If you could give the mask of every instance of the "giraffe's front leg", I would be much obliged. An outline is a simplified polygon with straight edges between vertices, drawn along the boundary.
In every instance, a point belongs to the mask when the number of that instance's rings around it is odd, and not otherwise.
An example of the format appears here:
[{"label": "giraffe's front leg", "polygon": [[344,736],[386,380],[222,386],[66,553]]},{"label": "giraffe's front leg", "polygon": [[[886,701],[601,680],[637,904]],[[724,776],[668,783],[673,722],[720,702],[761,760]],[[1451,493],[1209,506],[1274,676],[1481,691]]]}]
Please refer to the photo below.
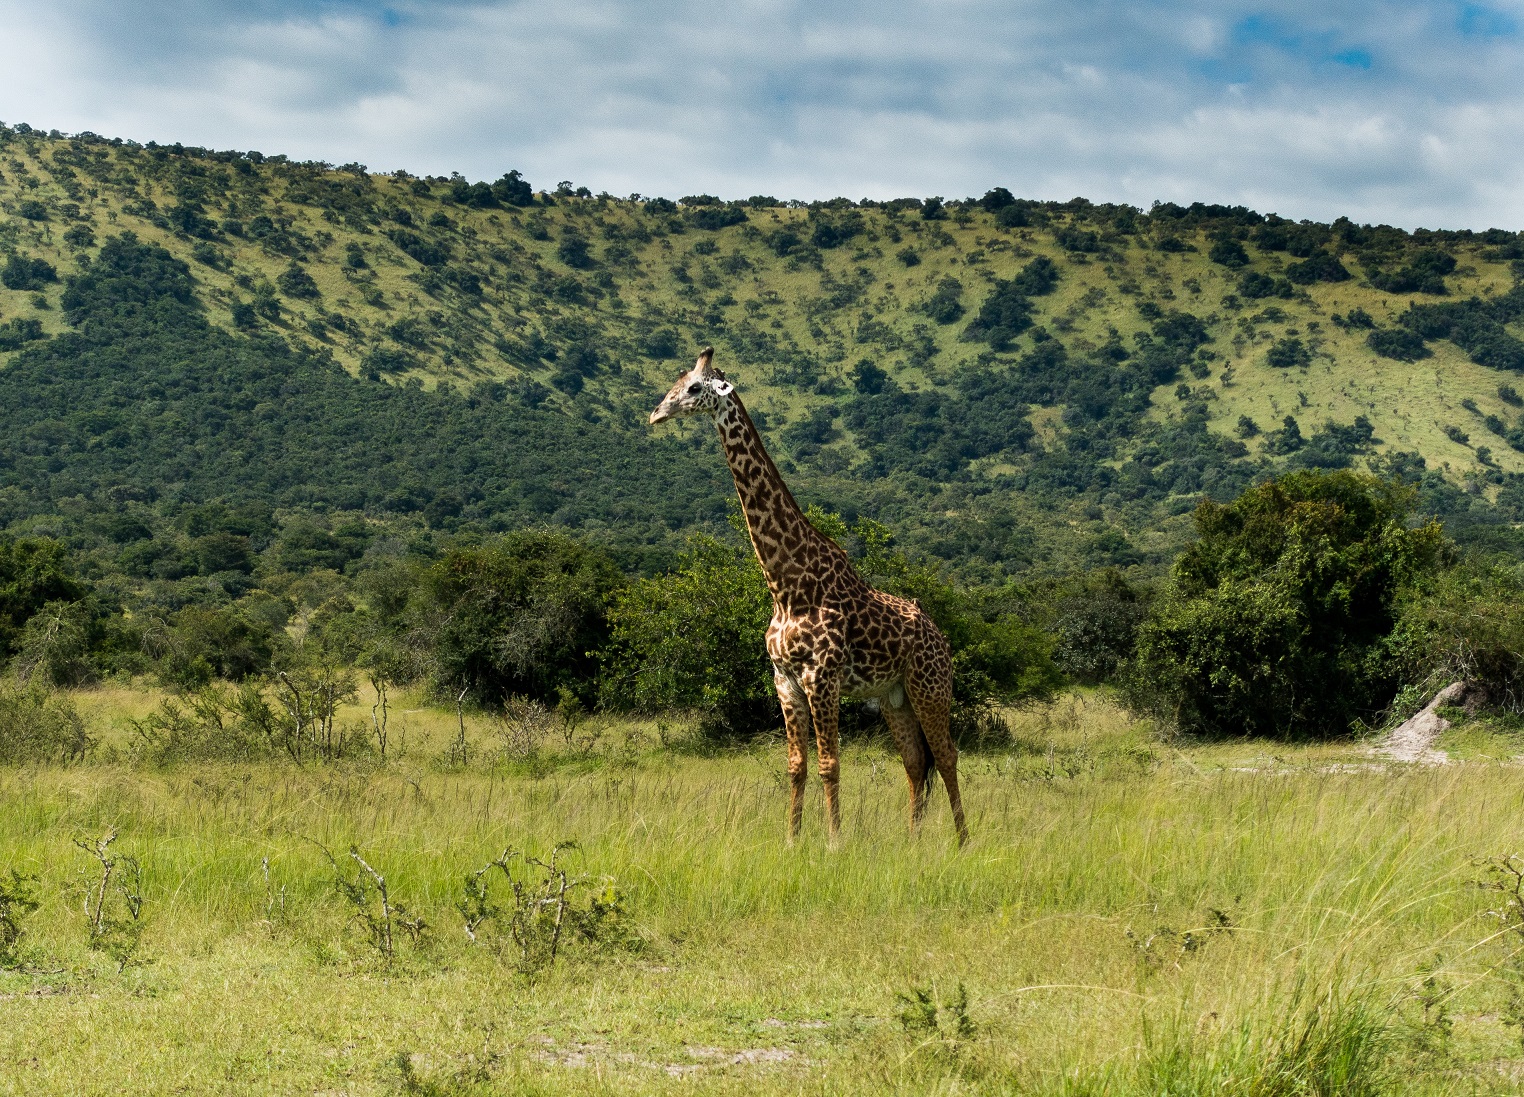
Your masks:
[{"label": "giraffe's front leg", "polygon": [[791,844],[797,837],[801,828],[803,801],[807,775],[806,764],[806,745],[811,729],[811,715],[808,701],[802,688],[796,680],[775,665],[774,672],[775,686],[785,720],[787,745],[787,770],[790,781],[790,799],[788,821],[788,839]]},{"label": "giraffe's front leg", "polygon": [[822,781],[827,813],[828,838],[833,845],[838,841],[840,827],[839,790],[839,745],[838,732],[840,693],[840,680],[837,674],[827,671],[811,671],[800,678],[807,696],[817,744],[818,768]]}]

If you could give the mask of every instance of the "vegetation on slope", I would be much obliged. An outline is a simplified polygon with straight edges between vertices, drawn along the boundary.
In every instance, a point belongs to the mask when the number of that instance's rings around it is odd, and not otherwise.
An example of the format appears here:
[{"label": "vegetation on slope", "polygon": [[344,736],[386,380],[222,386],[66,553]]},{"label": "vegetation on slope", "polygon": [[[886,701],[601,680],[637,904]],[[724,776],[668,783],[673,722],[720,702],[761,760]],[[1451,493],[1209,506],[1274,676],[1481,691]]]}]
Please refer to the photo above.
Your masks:
[{"label": "vegetation on slope", "polygon": [[[1188,531],[1181,517],[1203,493],[1224,502],[1270,469],[1376,463],[1426,484],[1425,504],[1460,536],[1512,550],[1524,458],[1511,372],[1524,362],[1512,325],[1524,298],[1512,289],[1521,243],[1513,232],[1404,232],[1382,226],[1296,224],[1236,207],[1160,205],[1146,213],[1125,206],[1021,201],[998,187],[976,201],[819,202],[617,199],[564,185],[547,195],[512,172],[493,185],[231,153],[40,133],[20,125],[0,132],[0,246],[4,251],[0,322],[7,406],[40,408],[4,429],[6,517],[13,522],[137,497],[165,514],[210,500],[407,517],[417,525],[505,528],[546,519],[671,553],[670,531],[717,527],[724,475],[702,428],[651,441],[643,413],[697,344],[715,342],[803,496],[889,522],[907,543],[974,578],[1112,564],[1161,570]],[[142,316],[102,301],[99,278],[70,290],[126,231],[146,250],[113,277],[160,300]]]}]

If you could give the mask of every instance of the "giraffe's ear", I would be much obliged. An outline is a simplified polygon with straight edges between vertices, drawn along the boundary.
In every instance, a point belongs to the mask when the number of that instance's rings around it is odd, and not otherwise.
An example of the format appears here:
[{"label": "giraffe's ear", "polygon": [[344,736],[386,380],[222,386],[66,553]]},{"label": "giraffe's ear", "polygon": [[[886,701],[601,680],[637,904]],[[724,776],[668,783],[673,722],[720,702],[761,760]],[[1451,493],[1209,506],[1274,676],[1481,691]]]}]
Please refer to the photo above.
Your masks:
[{"label": "giraffe's ear", "polygon": [[713,386],[713,391],[718,395],[723,397],[731,394],[734,390],[734,386],[726,380],[721,379],[715,382]]}]

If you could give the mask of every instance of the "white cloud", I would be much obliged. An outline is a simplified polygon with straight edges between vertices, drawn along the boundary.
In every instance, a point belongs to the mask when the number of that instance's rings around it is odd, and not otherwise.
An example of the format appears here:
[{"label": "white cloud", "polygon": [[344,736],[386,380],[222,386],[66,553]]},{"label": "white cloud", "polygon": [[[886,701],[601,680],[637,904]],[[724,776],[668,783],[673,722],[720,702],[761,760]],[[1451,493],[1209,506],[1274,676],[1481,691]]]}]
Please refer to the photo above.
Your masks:
[{"label": "white cloud", "polygon": [[974,195],[997,183],[1037,197],[1238,202],[1297,216],[1475,227],[1524,223],[1524,160],[1519,151],[1521,41],[1505,17],[1474,18],[1463,31],[1460,8],[1393,0],[1341,4],[1281,3],[1271,13],[1242,4],[1077,2],[776,2],[638,4],[618,1],[398,3],[394,11],[367,3],[79,3],[52,7],[0,0],[12,64],[0,73],[0,117],[47,127],[269,152],[490,179],[515,166],[543,185],[565,178],[616,193],[883,197],[910,194]]}]

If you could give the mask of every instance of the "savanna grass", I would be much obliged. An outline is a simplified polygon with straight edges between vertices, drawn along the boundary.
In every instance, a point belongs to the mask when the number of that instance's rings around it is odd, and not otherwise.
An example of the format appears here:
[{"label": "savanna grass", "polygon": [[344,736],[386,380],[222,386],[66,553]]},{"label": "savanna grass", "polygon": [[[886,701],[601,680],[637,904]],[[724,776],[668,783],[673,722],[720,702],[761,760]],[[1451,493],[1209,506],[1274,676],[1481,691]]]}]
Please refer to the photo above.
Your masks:
[{"label": "savanna grass", "polygon": [[[0,1093],[204,1092],[960,1092],[1249,1094],[1513,1092],[1521,1042],[1499,1013],[1511,999],[1509,941],[1484,914],[1498,897],[1477,887],[1476,857],[1524,849],[1524,772],[1498,763],[1415,770],[1370,763],[1357,749],[1162,745],[1106,704],[1067,698],[1052,709],[1015,714],[1013,748],[963,758],[972,843],[956,851],[945,803],[935,802],[918,839],[905,834],[905,779],[896,758],[871,742],[850,746],[843,767],[844,843],[827,849],[815,796],[799,846],[784,844],[782,759],[771,745],[706,757],[650,748],[619,761],[445,772],[407,761],[387,766],[194,765],[159,771],[116,765],[0,770],[0,868],[38,875],[41,908],[25,918],[27,969],[0,976]],[[567,867],[617,886],[635,931],[614,943],[572,942],[556,962],[526,978],[505,950],[467,939],[459,910],[465,876],[511,847],[541,857],[568,839]],[[111,829],[141,865],[146,927],[135,964],[122,971],[90,951],[80,894],[90,866],[71,840]],[[428,929],[384,962],[350,915],[321,847],[358,850]],[[918,992],[940,1012],[932,1027],[903,1021]]]}]

